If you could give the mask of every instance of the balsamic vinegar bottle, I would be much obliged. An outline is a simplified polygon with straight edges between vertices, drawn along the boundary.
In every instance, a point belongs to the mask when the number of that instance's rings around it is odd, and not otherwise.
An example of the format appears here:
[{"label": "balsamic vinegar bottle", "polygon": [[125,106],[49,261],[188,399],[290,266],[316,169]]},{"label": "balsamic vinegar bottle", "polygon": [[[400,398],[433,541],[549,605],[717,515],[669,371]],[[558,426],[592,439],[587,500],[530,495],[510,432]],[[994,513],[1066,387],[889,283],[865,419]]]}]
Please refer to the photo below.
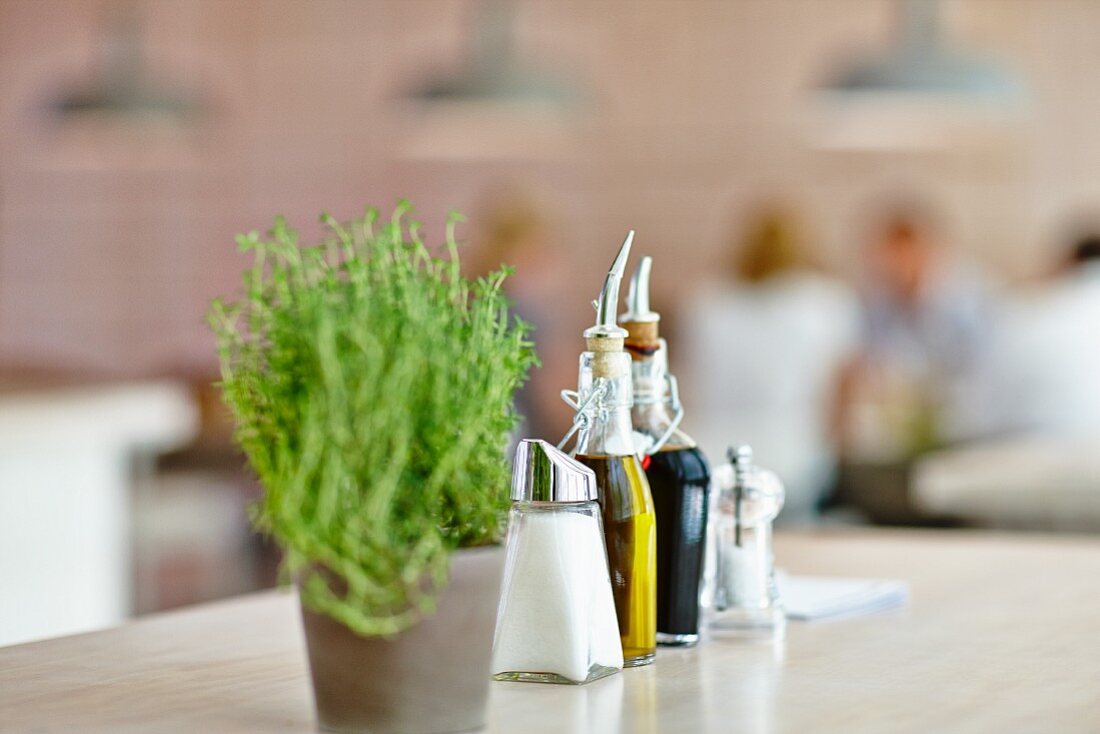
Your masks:
[{"label": "balsamic vinegar bottle", "polygon": [[595,471],[613,593],[625,667],[645,666],[654,660],[656,649],[656,535],[654,508],[649,486],[635,449],[631,420],[633,393],[630,356],[623,350],[626,331],[616,325],[616,309],[620,285],[633,236],[631,231],[607,275],[598,303],[596,324],[584,332],[588,350],[581,354],[576,398],[578,437],[575,458]]},{"label": "balsamic vinegar bottle", "polygon": [[678,428],[682,413],[675,378],[668,373],[667,344],[659,335],[659,314],[649,309],[649,282],[652,260],[645,256],[641,261],[631,281],[628,297],[628,312],[620,317],[629,334],[624,344],[632,358],[634,401],[632,412],[633,431],[640,435],[639,445],[645,447],[642,463],[649,481],[656,511],[657,545],[657,643],[664,645],[692,645],[698,642],[700,626],[700,595],[705,555],[710,470],[707,460],[691,438]]}]

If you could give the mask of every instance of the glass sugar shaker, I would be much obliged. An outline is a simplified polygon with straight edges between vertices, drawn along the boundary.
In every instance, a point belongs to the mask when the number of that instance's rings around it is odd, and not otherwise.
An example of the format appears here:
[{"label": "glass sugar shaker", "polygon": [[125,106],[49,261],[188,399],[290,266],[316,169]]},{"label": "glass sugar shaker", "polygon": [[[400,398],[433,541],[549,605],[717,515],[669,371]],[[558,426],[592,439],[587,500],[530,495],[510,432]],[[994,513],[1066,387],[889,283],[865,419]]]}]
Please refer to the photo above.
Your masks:
[{"label": "glass sugar shaker", "polygon": [[581,684],[621,671],[624,663],[610,577],[594,471],[544,441],[525,439],[517,447],[514,462],[506,561],[494,643],[492,671],[495,680]]},{"label": "glass sugar shaker", "polygon": [[772,547],[772,524],[784,505],[784,488],[775,473],[753,466],[752,449],[748,446],[740,446],[728,452],[730,464],[715,469],[716,504],[713,517],[715,565],[708,624],[713,633],[752,637],[783,637],[785,619],[774,578],[774,559]]}]

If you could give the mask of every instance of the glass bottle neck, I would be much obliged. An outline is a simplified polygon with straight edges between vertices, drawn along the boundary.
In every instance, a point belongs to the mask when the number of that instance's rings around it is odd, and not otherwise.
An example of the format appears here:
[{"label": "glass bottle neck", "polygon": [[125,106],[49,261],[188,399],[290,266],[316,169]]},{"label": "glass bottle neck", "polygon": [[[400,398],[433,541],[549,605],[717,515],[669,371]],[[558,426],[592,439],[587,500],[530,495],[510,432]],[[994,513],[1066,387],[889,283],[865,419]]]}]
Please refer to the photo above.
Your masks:
[{"label": "glass bottle neck", "polygon": [[589,427],[580,430],[576,454],[587,456],[626,456],[635,454],[635,445],[632,428],[630,407],[603,408],[598,407],[590,413]]},{"label": "glass bottle neck", "polygon": [[579,432],[576,453],[580,455],[627,456],[635,454],[635,445],[632,431],[631,410],[633,403],[633,389],[629,355],[622,353],[596,355],[592,352],[583,352],[580,359],[578,386],[579,400],[584,407],[585,423]]},{"label": "glass bottle neck", "polygon": [[[673,415],[666,401],[647,405],[635,405],[631,412],[631,419],[633,430],[648,437],[652,441],[657,441],[666,434],[673,421]],[[661,448],[690,448],[696,445],[695,440],[676,427]]]},{"label": "glass bottle neck", "polygon": [[[664,341],[661,339],[661,346],[656,353],[650,356],[632,355],[632,376],[634,388],[634,403],[631,414],[633,430],[648,438],[653,443],[665,437],[673,423],[676,411],[672,403],[667,376],[667,365]],[[670,433],[661,448],[690,448],[696,445],[692,438],[677,428]]]}]

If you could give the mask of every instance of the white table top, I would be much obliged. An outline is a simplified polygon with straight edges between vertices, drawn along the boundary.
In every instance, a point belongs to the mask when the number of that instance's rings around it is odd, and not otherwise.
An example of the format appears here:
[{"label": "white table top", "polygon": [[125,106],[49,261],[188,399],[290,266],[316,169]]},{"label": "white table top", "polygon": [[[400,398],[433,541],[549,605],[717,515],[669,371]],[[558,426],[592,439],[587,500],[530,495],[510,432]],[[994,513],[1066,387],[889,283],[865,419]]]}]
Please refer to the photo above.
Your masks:
[{"label": "white table top", "polygon": [[[916,732],[1100,732],[1100,539],[989,535],[956,532],[848,531],[780,536],[776,546],[780,564],[794,573],[899,578],[910,583],[913,599],[906,609],[867,617],[816,623],[790,623],[784,648],[711,639],[689,650],[660,650],[657,663],[581,687],[493,682],[489,715],[491,732]],[[295,601],[289,593],[269,592],[144,619],[114,630],[0,649],[0,732],[309,732],[315,730],[305,658]]]}]

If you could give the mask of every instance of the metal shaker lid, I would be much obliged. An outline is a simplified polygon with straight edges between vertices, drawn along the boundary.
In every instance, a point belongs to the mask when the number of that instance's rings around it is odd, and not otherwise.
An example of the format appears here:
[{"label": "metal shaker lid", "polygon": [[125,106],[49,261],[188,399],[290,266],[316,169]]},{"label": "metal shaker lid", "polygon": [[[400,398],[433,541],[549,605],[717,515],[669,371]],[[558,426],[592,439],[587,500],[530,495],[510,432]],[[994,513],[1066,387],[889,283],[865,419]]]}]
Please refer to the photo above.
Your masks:
[{"label": "metal shaker lid", "polygon": [[512,501],[564,502],[576,502],[591,501],[597,498],[596,478],[593,471],[545,441],[534,439],[523,439],[517,447],[514,460],[511,496]]}]

